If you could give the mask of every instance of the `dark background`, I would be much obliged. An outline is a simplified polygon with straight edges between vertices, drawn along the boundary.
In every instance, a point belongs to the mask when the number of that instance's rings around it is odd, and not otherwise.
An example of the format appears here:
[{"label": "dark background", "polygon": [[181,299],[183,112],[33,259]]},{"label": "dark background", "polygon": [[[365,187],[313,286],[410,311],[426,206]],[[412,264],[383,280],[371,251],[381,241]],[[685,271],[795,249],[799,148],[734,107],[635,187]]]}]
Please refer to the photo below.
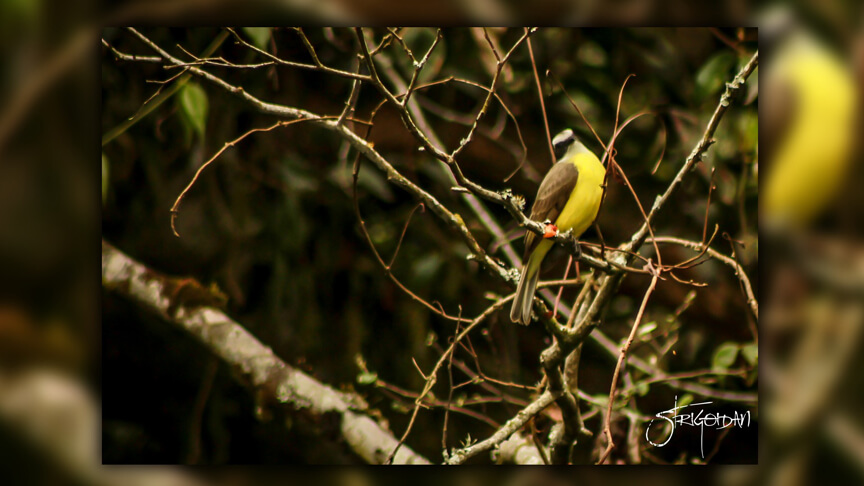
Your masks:
[{"label": "dark background", "polygon": [[[3,2],[0,18],[0,69],[0,184],[0,228],[0,285],[3,373],[8,377],[35,367],[64,376],[98,402],[101,398],[101,299],[97,282],[95,248],[100,218],[96,164],[99,138],[106,129],[93,107],[100,105],[99,74],[109,58],[98,45],[103,25],[297,24],[306,18],[324,24],[414,23],[523,24],[526,15],[536,15],[540,22],[585,25],[763,25],[763,2],[611,2],[574,2],[486,3],[484,10],[469,9],[473,3],[454,2],[448,8],[418,9],[412,2],[313,2],[311,8],[280,2],[187,1],[155,2],[145,0],[121,2]],[[860,436],[862,391],[859,359],[841,369],[845,376],[818,420],[802,423],[803,432],[791,439],[762,418],[759,467],[695,469],[570,468],[556,476],[536,471],[523,473],[459,468],[457,474],[423,472],[410,478],[417,483],[497,484],[610,484],[634,481],[659,484],[763,484],[771,480],[807,484],[833,479],[860,483],[862,459],[854,443],[843,443],[829,433],[828,423],[842,414],[851,419],[838,431]],[[132,480],[157,484],[260,484],[315,481],[328,484],[368,484],[405,483],[405,470],[347,471],[328,475],[318,468],[305,474],[295,470],[219,468],[203,475],[204,471],[173,467],[111,468],[98,466],[101,449],[82,464],[86,472],[60,462],[52,448],[68,436],[57,432],[40,442],[26,436],[26,424],[4,414],[0,431],[1,469],[11,484],[129,484]],[[857,1],[794,2],[794,10],[805,25],[836,50],[862,81],[861,12]],[[792,334],[803,334],[821,323],[801,312],[815,298],[854,299],[856,294],[796,285],[791,299],[770,299],[774,285],[801,278],[767,259],[762,251],[762,303],[772,315],[782,315],[800,322]],[[838,196],[836,208],[860,209],[861,163]],[[792,366],[797,364],[776,351],[796,349],[787,338],[765,350],[763,358]],[[196,346],[155,320],[141,334],[159,335],[157,327],[191,347]],[[770,68],[772,50],[759,35],[763,68]],[[842,266],[854,270],[855,260],[848,251],[837,254]],[[762,392],[778,384],[777,375],[762,374]],[[776,400],[776,411],[796,407],[797,401],[782,397]],[[800,398],[819,399],[807,386],[802,386]],[[130,116],[143,99],[139,96],[129,110],[116,116]],[[121,312],[135,313],[128,303],[117,302]],[[843,244],[856,246],[855,238],[844,237]],[[861,231],[854,221],[845,233]],[[85,42],[78,47],[71,41],[83,35]],[[780,255],[782,264],[798,263]],[[246,391],[238,389],[237,400],[243,400]],[[314,8],[335,6],[329,13]],[[67,421],[79,421],[77,415],[67,415]],[[535,145],[531,154],[543,154]]]}]

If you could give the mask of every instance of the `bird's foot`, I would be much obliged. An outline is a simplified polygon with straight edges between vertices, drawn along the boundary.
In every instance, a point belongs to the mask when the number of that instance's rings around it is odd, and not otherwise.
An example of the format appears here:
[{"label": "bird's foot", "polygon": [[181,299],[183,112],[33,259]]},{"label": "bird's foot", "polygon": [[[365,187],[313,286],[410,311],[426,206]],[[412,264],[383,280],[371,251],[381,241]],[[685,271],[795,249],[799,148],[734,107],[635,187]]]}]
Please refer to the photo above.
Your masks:
[{"label": "bird's foot", "polygon": [[548,220],[544,221],[545,226],[545,230],[543,238],[551,238],[555,236],[558,232],[557,226],[553,224]]}]

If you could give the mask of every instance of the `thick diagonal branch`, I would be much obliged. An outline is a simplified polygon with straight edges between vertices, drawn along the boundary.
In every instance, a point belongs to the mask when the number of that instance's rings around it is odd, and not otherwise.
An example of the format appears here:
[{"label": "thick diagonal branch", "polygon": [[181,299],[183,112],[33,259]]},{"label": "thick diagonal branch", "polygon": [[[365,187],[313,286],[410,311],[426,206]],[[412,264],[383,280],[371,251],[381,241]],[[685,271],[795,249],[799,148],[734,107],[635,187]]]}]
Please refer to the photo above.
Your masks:
[{"label": "thick diagonal branch", "polygon": [[[183,329],[205,345],[208,349],[239,372],[265,401],[304,411],[319,416],[325,415],[338,417],[338,432],[352,451],[368,463],[382,463],[398,443],[394,436],[365,413],[367,405],[359,395],[339,391],[318,381],[284,362],[243,327],[217,308],[196,306],[180,301],[172,283],[177,280],[162,275],[133,260],[103,240],[102,245],[102,285],[107,289],[116,292],[163,317],[167,321]],[[429,464],[428,460],[406,447],[402,447],[394,458],[394,463],[407,464]]]}]

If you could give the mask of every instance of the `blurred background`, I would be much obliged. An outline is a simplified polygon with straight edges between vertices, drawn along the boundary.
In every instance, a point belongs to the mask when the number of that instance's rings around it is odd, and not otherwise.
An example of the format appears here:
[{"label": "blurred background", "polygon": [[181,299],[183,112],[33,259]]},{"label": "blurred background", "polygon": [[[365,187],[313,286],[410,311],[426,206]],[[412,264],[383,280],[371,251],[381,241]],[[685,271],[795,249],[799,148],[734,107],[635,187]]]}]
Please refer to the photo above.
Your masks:
[{"label": "blurred background", "polygon": [[[357,463],[328,446],[310,447],[309,431],[262,424],[255,419],[253,398],[209,352],[183,333],[111,292],[99,291],[90,251],[100,219],[104,239],[158,272],[194,278],[225,296],[225,310],[289,363],[336,387],[354,388],[386,416],[397,435],[405,428],[410,402],[359,382],[358,354],[381,380],[415,391],[420,383],[411,358],[427,370],[441,352],[430,341],[444,342],[454,329],[396,289],[383,273],[357,229],[350,195],[350,153],[331,135],[310,127],[290,127],[249,138],[214,162],[185,200],[178,219],[179,240],[171,235],[168,210],[197,167],[231,138],[273,121],[208,85],[192,83],[102,146],[101,218],[95,169],[95,142],[129,119],[172,73],[153,65],[118,61],[104,45],[93,53],[98,38],[129,54],[153,55],[122,29],[100,27],[104,24],[189,22],[200,8],[235,18],[273,14],[273,19],[355,19],[398,10],[388,6],[335,4],[327,13],[302,6],[242,8],[223,2],[188,2],[172,8],[131,3],[103,13],[87,8],[66,12],[33,2],[6,2],[0,132],[3,289],[0,450],[7,451],[4,469],[24,484],[72,482],[239,483],[269,479],[246,471],[215,477],[174,470],[96,468],[100,457],[106,463]],[[786,167],[825,165],[824,160],[793,156],[822,145],[820,134],[796,151],[784,145],[802,107],[832,104],[840,111],[804,118],[834,121],[830,172],[816,199],[808,188],[785,195],[788,202],[814,199],[803,222],[756,212],[758,171],[756,75],[720,125],[718,142],[657,221],[664,233],[700,240],[712,168],[715,188],[708,216],[736,242],[737,256],[764,298],[760,374],[759,437],[728,435],[713,462],[754,462],[757,442],[761,468],[734,468],[712,478],[720,484],[808,482],[828,470],[833,479],[861,478],[864,455],[859,378],[862,276],[860,158],[853,124],[860,107],[862,60],[861,13],[853,3],[809,4],[771,18],[750,5],[732,3],[718,11],[673,9],[673,23],[726,18],[740,25],[759,25],[761,87],[774,69],[781,95],[760,104],[761,127],[768,156],[761,189]],[[756,29],[680,29],[542,30],[532,38],[539,74],[551,68],[600,134],[609,140],[621,82],[632,72],[621,106],[622,119],[645,109],[655,113],[631,124],[616,145],[617,157],[647,206],[663,188],[699,137],[724,85],[757,47]],[[738,351],[755,339],[738,283],[728,267],[710,261],[682,276],[709,283],[676,320],[668,321],[693,289],[673,283],[660,285],[649,310],[658,326],[674,327],[676,353],[662,356],[661,368],[674,371],[713,367],[720,344],[733,343]],[[527,149],[525,165],[510,181],[502,180],[521,164],[522,150],[513,122],[495,105],[460,161],[468,177],[492,189],[509,187],[531,199],[550,161],[530,61],[521,48],[502,77],[501,92],[516,117]],[[505,294],[511,290],[463,258],[466,250],[430,213],[415,213],[393,271],[411,290],[455,313],[474,316],[487,306],[486,292]],[[318,73],[281,69],[213,71],[264,99],[323,113],[339,113],[351,86],[347,81]],[[474,340],[480,360],[506,380],[532,385],[540,378],[536,357],[546,337],[539,328],[515,328],[502,316],[493,316],[484,335]],[[470,215],[430,158],[419,152],[395,114],[383,109],[371,134],[377,150],[460,215]],[[415,202],[366,164],[360,182],[360,208],[379,251],[388,258]],[[453,84],[423,92],[423,109],[446,147],[455,147],[483,98],[481,92]],[[445,28],[440,57],[423,72],[489,82],[491,60],[475,30]],[[794,69],[774,68],[786,45],[815,54],[831,77],[800,82],[837,94],[841,101],[811,103],[798,97]],[[613,183],[598,223],[608,244],[618,243],[638,227],[640,215],[625,187]],[[625,336],[647,281],[628,278],[609,310],[603,331],[616,341]],[[141,29],[173,54],[201,53],[220,32],[217,28]],[[589,23],[625,15],[628,23],[649,23],[667,12],[649,2],[616,10],[562,5],[552,9]],[[606,395],[614,361],[597,344],[586,344],[579,384],[591,395]],[[546,83],[546,110],[552,132],[571,125],[597,154],[601,150],[557,87]],[[440,460],[441,410],[424,411],[407,444],[433,461]],[[338,30],[307,29],[324,62],[350,70],[350,37]],[[290,28],[243,34],[286,59],[309,59]],[[708,384],[754,394],[759,386],[753,366],[741,351],[727,367],[754,371]],[[460,4],[451,14],[481,20],[510,19],[520,12],[490,4],[477,13]],[[650,414],[667,408],[676,392],[659,384],[637,402]],[[698,442],[680,436],[679,447],[653,450],[661,461],[689,460]],[[483,438],[494,430],[482,421],[451,415],[453,429]],[[195,402],[202,389],[210,389],[199,436],[190,433]],[[253,62],[249,49],[225,41],[219,54],[238,62]],[[520,484],[573,480],[517,474],[505,479]],[[475,220],[465,219],[491,253],[496,243]],[[362,114],[376,105],[376,93],[364,88],[357,109]],[[510,46],[522,29],[489,31],[504,46]],[[377,481],[347,472],[327,478],[337,483]],[[489,208],[513,238],[520,236],[505,213]],[[483,412],[501,422],[515,411],[499,405]],[[757,220],[769,249],[758,266]],[[418,45],[427,45],[434,31],[414,28]],[[479,475],[462,477],[471,485],[504,479]],[[633,354],[645,358],[657,353],[647,341]],[[674,473],[657,481],[692,482],[692,477]],[[731,243],[718,237],[714,247],[729,255]],[[101,87],[101,112],[94,115],[97,82]],[[693,253],[664,250],[674,261]]]}]

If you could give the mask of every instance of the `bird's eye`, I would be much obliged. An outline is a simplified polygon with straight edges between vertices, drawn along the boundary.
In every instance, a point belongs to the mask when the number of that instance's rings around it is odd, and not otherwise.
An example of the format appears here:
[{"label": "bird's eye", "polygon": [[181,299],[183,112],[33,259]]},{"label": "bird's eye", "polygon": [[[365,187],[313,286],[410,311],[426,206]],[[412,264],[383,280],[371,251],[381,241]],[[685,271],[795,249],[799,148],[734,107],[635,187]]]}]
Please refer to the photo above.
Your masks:
[{"label": "bird's eye", "polygon": [[569,146],[573,140],[569,139],[567,140],[561,141],[553,144],[554,154],[555,152],[556,159],[561,159],[565,154]]}]

